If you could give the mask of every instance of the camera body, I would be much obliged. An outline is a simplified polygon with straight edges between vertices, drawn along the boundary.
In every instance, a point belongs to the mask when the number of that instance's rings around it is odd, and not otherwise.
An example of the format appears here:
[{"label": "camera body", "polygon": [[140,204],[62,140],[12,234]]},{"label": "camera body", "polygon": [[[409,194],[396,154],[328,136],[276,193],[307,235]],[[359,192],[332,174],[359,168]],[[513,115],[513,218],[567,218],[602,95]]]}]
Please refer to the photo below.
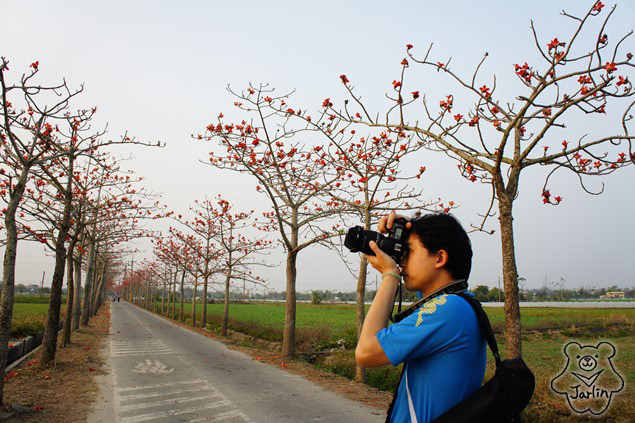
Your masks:
[{"label": "camera body", "polygon": [[387,235],[383,235],[377,232],[370,230],[366,230],[361,226],[355,226],[349,229],[344,241],[344,245],[352,252],[360,252],[372,256],[376,254],[370,249],[369,241],[375,241],[380,249],[395,260],[398,265],[408,249],[407,243],[409,232],[406,228],[407,219],[399,218],[394,220],[392,227],[389,230]]}]

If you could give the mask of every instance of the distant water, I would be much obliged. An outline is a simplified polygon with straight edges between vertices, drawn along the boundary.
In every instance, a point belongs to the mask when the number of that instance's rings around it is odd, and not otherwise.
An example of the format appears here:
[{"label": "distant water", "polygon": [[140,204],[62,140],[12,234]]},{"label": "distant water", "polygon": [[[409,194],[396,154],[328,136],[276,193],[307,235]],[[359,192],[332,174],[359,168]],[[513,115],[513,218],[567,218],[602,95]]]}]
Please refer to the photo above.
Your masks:
[{"label": "distant water", "polygon": [[[572,301],[568,302],[520,302],[520,307],[543,307],[566,308],[612,308],[635,309],[635,301]],[[483,307],[504,307],[504,302],[482,302]],[[345,302],[340,301],[331,302],[326,301],[322,304],[345,304]],[[263,300],[267,302],[286,302],[283,300]],[[407,306],[413,303],[410,302],[403,302],[401,306]],[[298,303],[310,303],[310,301],[304,300],[299,300]],[[365,304],[370,305],[373,301],[366,301]],[[354,302],[346,302],[348,304],[354,304]]]},{"label": "distant water", "polygon": [[[570,302],[520,302],[520,307],[545,307],[568,308],[635,308],[635,301],[572,301]],[[503,307],[505,303],[501,302],[482,302],[483,307]]]},{"label": "distant water", "polygon": [[[572,301],[570,302],[520,302],[520,307],[542,307],[565,308],[610,308],[631,309],[635,309],[635,301]],[[504,307],[504,302],[483,302],[482,307]],[[405,306],[412,304],[409,302],[403,302],[402,305]],[[366,304],[370,304],[373,302],[366,302]]]}]

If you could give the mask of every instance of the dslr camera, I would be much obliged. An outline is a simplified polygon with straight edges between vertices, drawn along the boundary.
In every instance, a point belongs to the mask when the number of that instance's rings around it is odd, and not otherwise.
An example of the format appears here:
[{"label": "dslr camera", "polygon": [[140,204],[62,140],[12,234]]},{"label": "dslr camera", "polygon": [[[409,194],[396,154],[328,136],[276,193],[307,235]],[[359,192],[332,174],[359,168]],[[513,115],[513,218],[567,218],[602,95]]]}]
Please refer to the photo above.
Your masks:
[{"label": "dslr camera", "polygon": [[408,248],[407,243],[409,232],[406,228],[407,219],[402,218],[398,218],[394,220],[392,227],[389,230],[387,235],[383,235],[377,232],[370,230],[366,230],[361,226],[355,226],[349,229],[345,238],[344,245],[352,252],[361,252],[367,255],[374,256],[375,254],[369,246],[369,241],[375,241],[379,248],[388,255],[394,259],[397,264],[399,264],[407,251]]}]

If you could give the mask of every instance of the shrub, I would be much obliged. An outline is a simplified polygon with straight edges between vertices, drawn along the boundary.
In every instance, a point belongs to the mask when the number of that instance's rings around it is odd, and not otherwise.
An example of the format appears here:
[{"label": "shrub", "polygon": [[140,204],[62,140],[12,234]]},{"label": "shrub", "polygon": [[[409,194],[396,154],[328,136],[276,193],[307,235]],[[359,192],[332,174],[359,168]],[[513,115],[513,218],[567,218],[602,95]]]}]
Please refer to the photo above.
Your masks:
[{"label": "shrub", "polygon": [[21,319],[12,322],[11,331],[10,336],[14,338],[23,338],[29,336],[36,336],[44,332],[45,328],[45,317],[38,315],[33,316],[27,316]]}]

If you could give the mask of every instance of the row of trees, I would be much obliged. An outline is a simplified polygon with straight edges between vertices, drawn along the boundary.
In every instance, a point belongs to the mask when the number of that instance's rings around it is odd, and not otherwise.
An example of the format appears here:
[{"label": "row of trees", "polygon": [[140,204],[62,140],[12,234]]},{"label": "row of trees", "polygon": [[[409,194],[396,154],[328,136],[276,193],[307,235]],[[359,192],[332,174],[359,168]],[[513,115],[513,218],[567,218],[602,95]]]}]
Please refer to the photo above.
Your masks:
[{"label": "row of trees", "polygon": [[[505,337],[508,358],[521,356],[519,293],[513,229],[513,205],[519,194],[520,178],[526,168],[546,168],[544,184],[538,195],[544,204],[559,205],[563,198],[550,192],[549,183],[558,170],[574,171],[586,191],[585,177],[606,175],[635,162],[629,130],[634,93],[629,78],[632,55],[620,50],[630,33],[612,44],[605,32],[615,8],[606,13],[601,2],[596,2],[581,17],[562,12],[574,24],[571,36],[543,40],[531,25],[538,53],[536,61],[512,66],[520,88],[511,99],[498,94],[496,80],[478,75],[487,53],[469,76],[451,68],[450,60],[434,61],[430,47],[424,55],[415,55],[413,45],[407,45],[399,76],[393,81],[386,112],[374,114],[345,74],[340,76],[348,97],[339,107],[328,96],[315,113],[291,103],[291,93],[278,94],[267,85],[251,85],[243,92],[232,91],[240,117],[229,123],[221,112],[195,139],[212,145],[208,163],[216,168],[250,175],[271,208],[258,221],[253,212],[236,214],[222,197],[195,203],[187,219],[173,212],[164,214],[176,223],[167,233],[155,237],[155,260],[126,273],[121,291],[125,298],[150,307],[154,298],[162,298],[162,312],[176,316],[176,288],[192,284],[195,292],[202,283],[202,315],[192,320],[204,326],[209,285],[219,273],[224,276],[225,331],[231,280],[246,278],[255,283],[265,283],[249,274],[253,256],[274,244],[246,230],[253,227],[270,233],[285,251],[286,303],[283,354],[293,357],[295,350],[297,256],[307,248],[319,244],[338,250],[344,228],[361,221],[368,230],[386,211],[421,209],[449,212],[456,206],[452,200],[424,201],[417,186],[427,167],[423,159],[440,152],[456,161],[459,175],[468,181],[484,183],[491,192],[489,206],[474,229],[488,232],[487,220],[497,214],[501,238],[506,320]],[[99,133],[84,137],[80,130],[95,112],[89,109],[72,116],[64,111],[73,95],[63,84],[50,92],[69,91],[58,109],[27,108],[17,114],[4,97],[3,149],[12,161],[13,177],[7,178],[5,222],[7,235],[0,330],[5,331],[5,302],[12,297],[18,227],[15,219],[30,181],[35,184],[33,201],[46,206],[30,208],[25,216],[56,214],[59,224],[46,231],[24,229],[29,237],[48,239],[60,257],[81,245],[88,245],[89,275],[100,265],[90,264],[102,245],[114,247],[123,240],[143,235],[120,224],[118,218],[136,225],[142,216],[153,215],[134,200],[132,191],[112,198],[106,209],[100,208],[105,191],[99,185],[104,176],[116,174],[99,151],[107,144]],[[453,85],[435,107],[416,87],[407,88],[411,63],[429,71],[430,81],[446,77]],[[592,134],[579,134],[578,141],[571,141],[573,133],[562,133],[566,123],[594,116],[600,123],[607,112],[622,117],[617,125],[602,125]],[[356,269],[349,269],[357,278],[356,302],[358,337],[363,323],[368,264],[362,257]],[[31,96],[45,92],[42,87],[28,87],[30,75],[23,78],[22,89],[28,106]],[[61,285],[65,260],[56,258],[54,286]],[[16,142],[15,125],[33,137],[32,143]],[[97,228],[109,228],[114,235],[123,227],[125,234],[97,237]],[[97,186],[89,191],[81,173],[89,178],[99,174]],[[135,207],[120,214],[110,212],[119,205]],[[54,116],[69,127],[68,131],[50,123]],[[72,229],[80,220],[85,222],[83,230]],[[119,143],[136,142],[125,135]],[[404,162],[417,163],[407,172]],[[49,195],[40,194],[38,180]],[[363,369],[357,368],[357,378],[364,378]],[[88,167],[76,173],[75,166]],[[182,318],[184,296],[180,296]]]},{"label": "row of trees", "polygon": [[[559,205],[564,198],[551,192],[549,183],[559,170],[567,170],[577,175],[584,190],[594,194],[586,184],[586,178],[606,176],[635,162],[630,129],[633,91],[630,78],[632,54],[622,50],[631,32],[613,42],[607,34],[614,7],[607,12],[598,0],[579,16],[563,12],[563,17],[573,24],[569,35],[554,34],[540,38],[532,22],[531,28],[538,54],[511,67],[520,87],[510,98],[497,90],[496,77],[482,77],[479,73],[487,53],[470,74],[454,69],[446,59],[433,59],[431,46],[421,55],[408,43],[398,78],[392,82],[393,89],[387,96],[389,105],[385,113],[375,113],[363,101],[346,75],[339,76],[349,97],[337,108],[329,96],[315,114],[292,103],[288,94],[278,95],[266,85],[251,85],[241,93],[229,89],[244,117],[228,123],[222,113],[196,138],[213,144],[209,162],[215,167],[251,175],[258,185],[256,190],[268,198],[273,210],[265,216],[286,251],[286,309],[283,354],[295,355],[296,260],[299,253],[315,243],[327,244],[341,234],[337,225],[329,226],[326,219],[336,216],[345,221],[354,215],[369,229],[375,217],[391,209],[432,208],[449,211],[454,203],[421,202],[419,191],[406,188],[406,179],[420,178],[426,166],[404,177],[402,162],[415,153],[418,161],[437,153],[454,160],[460,176],[471,182],[481,182],[491,191],[489,206],[473,229],[493,233],[487,226],[488,219],[497,215],[501,240],[506,322],[505,329],[507,357],[522,356],[518,280],[514,238],[513,207],[518,196],[521,178],[529,168],[544,168],[544,183],[537,196],[544,204]],[[435,104],[414,86],[408,88],[407,76],[415,65],[428,72],[429,81],[448,80],[448,94]],[[363,259],[359,262],[357,307],[359,329],[363,321],[367,263]],[[591,134],[567,130],[567,125],[590,119],[599,123]],[[612,126],[606,116],[616,116],[620,119]],[[374,136],[365,131],[382,131]]]},{"label": "row of trees", "polygon": [[[63,281],[67,277],[67,298],[62,345],[70,344],[72,331],[86,325],[103,302],[107,286],[117,274],[121,243],[142,235],[141,220],[152,213],[156,205],[144,203],[152,196],[136,186],[141,179],[121,170],[121,159],[115,159],[106,149],[109,145],[140,144],[126,134],[115,140],[105,139],[106,131],[93,129],[96,107],[74,110],[72,106],[84,88],[71,89],[65,81],[57,85],[42,85],[37,82],[41,64],[35,61],[19,79],[11,77],[9,62],[4,56],[0,61],[0,163],[0,200],[7,206],[1,209],[4,254],[2,288],[0,303],[0,401],[2,394],[14,299],[17,250],[19,242],[25,240],[41,243],[54,254],[55,265],[51,283],[48,311],[42,347],[41,364],[45,366],[54,362],[57,348]],[[83,290],[81,286],[82,272],[85,272]]]}]

